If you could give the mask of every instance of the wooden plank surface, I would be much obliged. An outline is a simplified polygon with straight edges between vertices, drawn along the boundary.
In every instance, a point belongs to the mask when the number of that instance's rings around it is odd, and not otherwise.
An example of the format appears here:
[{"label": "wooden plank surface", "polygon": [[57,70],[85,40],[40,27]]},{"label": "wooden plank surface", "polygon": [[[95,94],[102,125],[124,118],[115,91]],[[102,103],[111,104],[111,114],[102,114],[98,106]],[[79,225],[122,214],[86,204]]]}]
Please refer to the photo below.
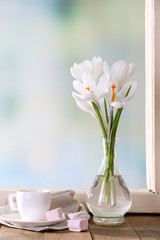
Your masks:
[{"label": "wooden plank surface", "polygon": [[0,231],[0,240],[92,240],[91,236],[89,231],[80,232],[71,232],[68,230],[55,231],[37,232],[22,230],[11,228],[5,226],[1,226]]},{"label": "wooden plank surface", "polygon": [[120,240],[124,239],[129,240],[139,240],[139,238],[136,233],[132,228],[129,223],[128,223],[126,219],[122,225],[116,226],[108,226],[104,227],[102,226],[96,225],[92,222],[91,221],[89,225],[89,229],[91,233],[91,235],[93,240]]},{"label": "wooden plank surface", "polygon": [[89,230],[82,232],[71,232],[68,230],[54,231],[38,232],[28,231],[11,228],[5,226],[1,226],[0,231],[0,240],[123,240],[121,239],[130,240],[135,240],[139,239],[144,240],[160,240],[160,215],[153,215],[143,214],[137,215],[133,214],[125,215],[125,220],[124,224],[117,226],[111,226],[105,227],[94,224],[91,217],[89,224]]},{"label": "wooden plank surface", "polygon": [[46,232],[45,235],[45,240],[92,240],[91,236],[89,231],[79,232],[81,233],[77,232],[71,232],[68,230],[61,230],[63,231],[50,232]]},{"label": "wooden plank surface", "polygon": [[40,232],[27,231],[19,229],[12,228],[4,226],[1,226],[0,231],[0,240],[44,240],[45,238],[44,239],[44,234]]},{"label": "wooden plank surface", "polygon": [[126,216],[126,220],[130,223],[131,227],[132,227],[139,237],[140,239],[145,240],[160,240],[160,215],[149,215],[145,214],[147,215],[128,215]]}]

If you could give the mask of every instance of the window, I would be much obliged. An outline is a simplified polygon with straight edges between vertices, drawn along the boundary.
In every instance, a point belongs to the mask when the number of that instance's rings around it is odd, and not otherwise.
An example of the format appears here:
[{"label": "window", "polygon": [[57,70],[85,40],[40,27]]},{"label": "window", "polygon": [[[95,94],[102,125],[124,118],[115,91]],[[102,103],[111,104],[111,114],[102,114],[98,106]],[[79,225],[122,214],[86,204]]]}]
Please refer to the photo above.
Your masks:
[{"label": "window", "polygon": [[[100,55],[105,59],[110,59],[109,65],[120,58],[124,58],[128,61],[135,60],[121,48],[116,48],[114,55],[109,52],[113,49],[107,48],[106,53],[102,47],[113,40],[106,37],[105,25],[98,21],[97,11],[101,8],[100,1],[94,1],[95,6],[93,6],[94,14],[89,16],[93,21],[97,15],[96,21],[98,32],[94,33],[93,22],[87,22],[87,14],[81,6],[81,1],[65,1],[66,5],[62,5],[62,1],[47,1],[39,3],[35,1],[30,2],[2,1],[1,28],[6,37],[1,39],[0,47],[1,55],[1,118],[0,122],[1,128],[0,140],[1,144],[1,187],[87,187],[84,183],[92,180],[92,175],[87,172],[92,163],[85,160],[82,164],[80,155],[83,149],[87,159],[96,154],[90,151],[100,138],[100,131],[96,122],[88,115],[80,111],[75,105],[71,96],[72,88],[72,78],[69,72],[69,67],[76,61],[83,60],[94,55]],[[146,73],[147,77],[146,90],[146,109],[147,167],[147,189],[132,191],[133,199],[132,211],[145,211],[158,212],[159,188],[160,179],[158,175],[160,168],[157,161],[159,154],[158,150],[158,140],[160,136],[158,124],[160,115],[158,105],[158,92],[160,91],[158,81],[159,74],[158,61],[160,56],[158,45],[159,35],[157,26],[160,22],[158,14],[159,6],[158,0],[146,0]],[[144,1],[124,1],[128,4],[134,4],[144,8]],[[78,180],[77,185],[73,185],[73,179],[71,173],[75,172]],[[144,187],[145,172],[143,180],[133,187]],[[77,10],[82,15],[72,22]],[[117,34],[112,27],[111,32],[117,41]],[[116,1],[108,1],[113,9]],[[102,16],[106,17],[106,9],[102,8],[103,12]],[[121,130],[126,119],[121,119]],[[99,161],[95,166],[95,171],[99,168]],[[73,107],[77,115],[73,116]],[[78,193],[83,196],[85,190]],[[85,37],[90,30],[89,38]],[[64,120],[62,112],[67,116]],[[100,153],[96,152],[97,156],[101,157]],[[65,77],[70,80],[62,81]],[[125,17],[124,24],[128,24]],[[144,143],[142,152],[144,157]],[[124,41],[124,32],[121,37]],[[61,158],[63,161],[54,161]],[[94,2],[87,0],[88,4]],[[84,144],[84,139],[89,144]],[[118,8],[115,14],[119,14]],[[129,111],[130,105],[125,111]],[[70,22],[74,23],[71,28]],[[131,53],[136,50],[130,49]],[[104,29],[103,34],[99,32]],[[78,167],[74,164],[76,160]],[[128,46],[124,44],[126,50]],[[63,180],[67,179],[68,183]],[[91,178],[89,179],[87,173]]]},{"label": "window", "polygon": [[[36,1],[8,1],[2,1],[1,6],[3,14],[1,16],[1,82],[1,131],[0,138],[1,166],[0,170],[1,186],[12,187],[41,187],[45,186],[52,187],[89,187],[100,165],[102,155],[101,136],[101,131],[95,119],[78,109],[71,95],[73,90],[72,83],[73,79],[69,70],[74,62],[80,62],[98,55],[107,60],[109,65],[120,59],[136,62],[136,72],[134,78],[136,78],[139,86],[137,93],[137,97],[127,104],[123,112],[119,128],[119,144],[118,161],[123,175],[130,188],[145,188],[145,132],[144,123],[145,119],[144,106],[144,28],[144,1],[110,1],[97,1],[86,0],[84,1]],[[139,113],[138,119],[135,117],[137,108]],[[137,16],[135,21],[135,10]],[[132,171],[129,170],[132,165]]]}]

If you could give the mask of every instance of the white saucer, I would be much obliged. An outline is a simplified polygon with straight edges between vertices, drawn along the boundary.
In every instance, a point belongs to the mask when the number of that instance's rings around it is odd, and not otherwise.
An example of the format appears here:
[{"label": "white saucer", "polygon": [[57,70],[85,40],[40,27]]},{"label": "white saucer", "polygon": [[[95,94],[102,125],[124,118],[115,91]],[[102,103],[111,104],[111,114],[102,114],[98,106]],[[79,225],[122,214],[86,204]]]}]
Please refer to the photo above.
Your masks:
[{"label": "white saucer", "polygon": [[2,220],[17,226],[30,227],[38,227],[54,225],[66,219],[63,217],[59,218],[59,220],[53,221],[44,220],[40,221],[24,221],[20,216],[18,212],[12,212],[14,213],[9,213],[0,215],[0,219],[2,219]]}]

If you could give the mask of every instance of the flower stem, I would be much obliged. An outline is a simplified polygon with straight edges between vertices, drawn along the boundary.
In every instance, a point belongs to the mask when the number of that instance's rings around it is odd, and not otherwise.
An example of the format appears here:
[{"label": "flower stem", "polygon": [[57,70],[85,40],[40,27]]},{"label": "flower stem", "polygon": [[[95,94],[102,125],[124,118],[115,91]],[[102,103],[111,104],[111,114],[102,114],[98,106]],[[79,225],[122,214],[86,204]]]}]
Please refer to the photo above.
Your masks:
[{"label": "flower stem", "polygon": [[121,109],[118,109],[113,122],[110,136],[111,139],[115,138],[118,125],[119,120],[122,112],[123,108],[119,108]]},{"label": "flower stem", "polygon": [[108,132],[108,136],[110,136],[110,131],[112,127],[113,117],[113,107],[111,107],[110,110],[109,117],[109,121]]},{"label": "flower stem", "polygon": [[98,107],[96,103],[92,101],[93,102],[91,102],[96,113],[101,127],[102,131],[104,137],[107,138],[107,134],[103,121],[101,114]]},{"label": "flower stem", "polygon": [[[112,106],[110,107],[109,118],[108,117],[107,107],[105,99],[104,100],[104,106],[107,124],[108,124],[108,139],[105,139],[105,146],[104,144],[105,149],[104,150],[105,154],[104,158],[106,158],[107,162],[107,164],[105,164],[104,171],[103,175],[101,179],[102,185],[102,191],[104,191],[104,193],[107,199],[107,204],[110,204],[111,207],[114,207],[116,204],[116,189],[114,175],[114,161],[115,155],[114,157],[115,151],[115,139],[118,125],[119,121],[123,108],[118,109],[113,120],[113,108]],[[130,87],[127,92],[125,96],[125,97],[128,95],[131,88],[132,87]]]}]

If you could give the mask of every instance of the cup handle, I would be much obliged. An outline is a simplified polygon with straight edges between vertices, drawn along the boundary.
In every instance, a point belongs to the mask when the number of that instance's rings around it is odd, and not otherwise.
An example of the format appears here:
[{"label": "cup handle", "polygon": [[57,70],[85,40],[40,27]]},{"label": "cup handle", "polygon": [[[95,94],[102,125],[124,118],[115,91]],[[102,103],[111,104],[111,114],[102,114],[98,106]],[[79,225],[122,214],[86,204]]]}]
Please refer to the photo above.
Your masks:
[{"label": "cup handle", "polygon": [[18,209],[16,206],[16,204],[13,199],[16,198],[16,194],[9,194],[8,198],[9,204],[12,210],[17,211]]}]

